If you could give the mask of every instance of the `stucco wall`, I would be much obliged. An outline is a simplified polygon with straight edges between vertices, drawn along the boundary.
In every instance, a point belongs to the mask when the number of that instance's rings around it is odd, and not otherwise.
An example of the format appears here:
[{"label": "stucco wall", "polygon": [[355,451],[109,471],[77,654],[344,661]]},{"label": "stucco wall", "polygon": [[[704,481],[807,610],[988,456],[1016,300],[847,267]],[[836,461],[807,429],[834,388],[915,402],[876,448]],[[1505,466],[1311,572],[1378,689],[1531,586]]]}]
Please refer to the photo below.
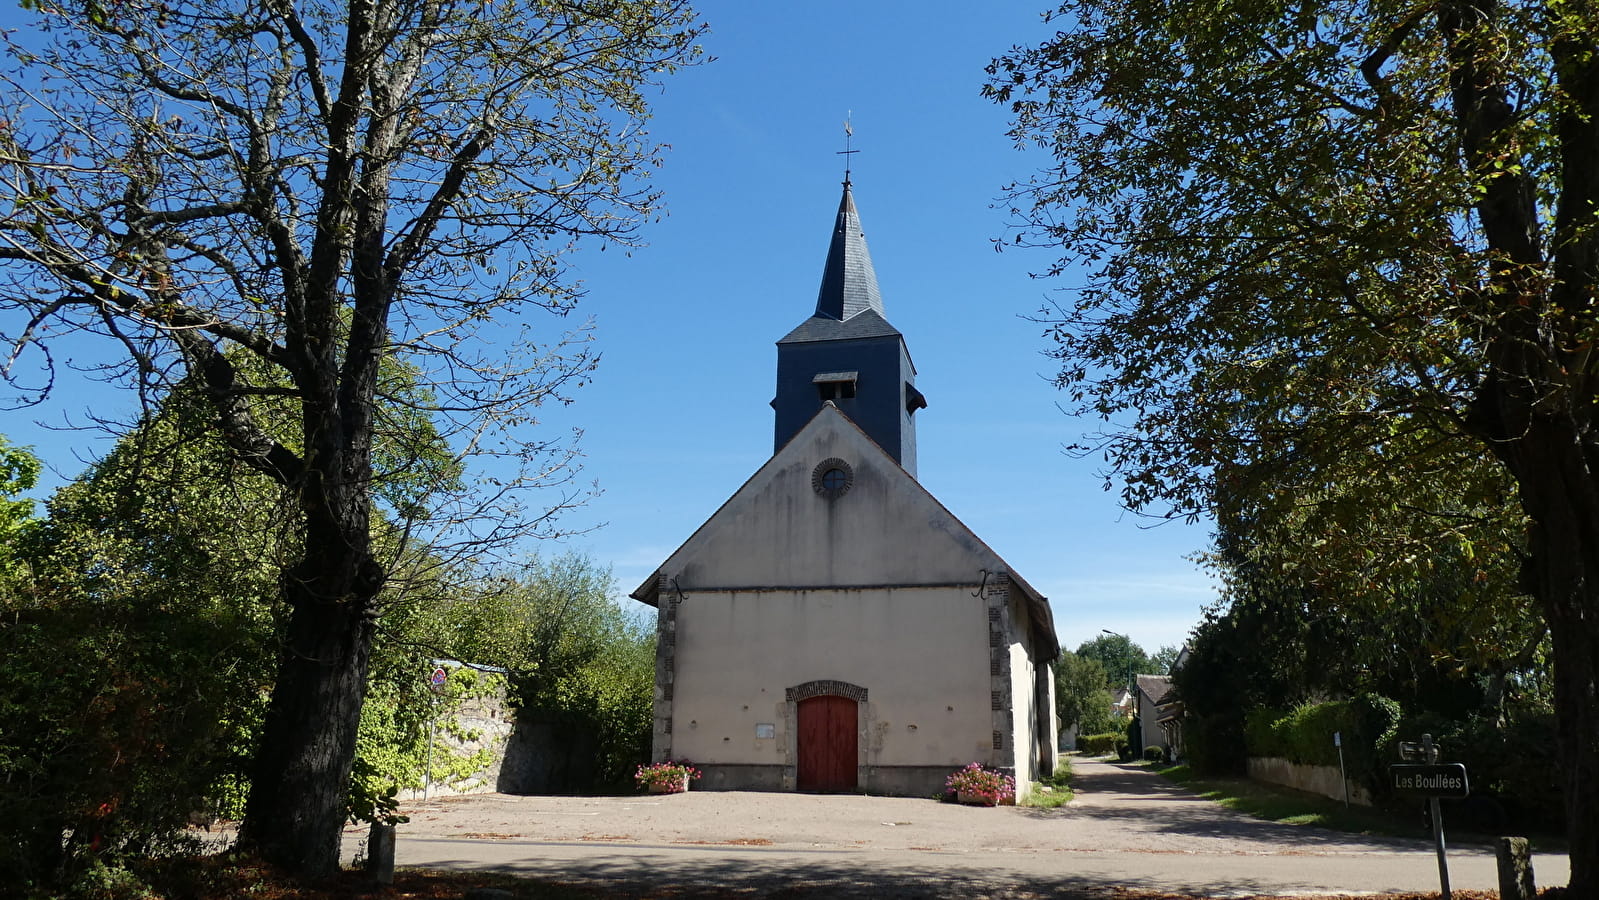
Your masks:
[{"label": "stucco wall", "polygon": [[[640,593],[658,605],[657,678],[653,756],[693,760],[707,772],[700,786],[763,788],[781,774],[787,788],[795,782],[797,701],[787,691],[821,680],[851,685],[858,706],[858,776],[861,789],[927,793],[940,787],[947,771],[974,761],[1011,768],[1021,754],[1024,779],[1036,771],[1027,755],[1039,753],[1032,722],[1037,691],[1025,646],[1029,632],[1026,605],[1012,593],[1006,564],[835,408],[825,407],[666,561]],[[836,468],[848,469],[846,488],[823,490],[813,477]]]},{"label": "stucco wall", "polygon": [[[1054,707],[1053,673],[1048,662],[1034,658],[1029,652],[1027,642],[1031,624],[1027,606],[1013,589],[1008,606],[1008,659],[1011,718],[1009,734],[1014,738],[1005,751],[1011,757],[1005,764],[1013,766],[1019,795],[1030,793],[1031,783],[1053,772],[1058,750],[1055,734],[1057,725]],[[1045,679],[1041,690],[1040,678]]]},{"label": "stucco wall", "polygon": [[[828,409],[766,465],[662,566],[662,571],[675,576],[687,594],[697,587],[721,588],[973,584],[982,580],[981,570],[1001,571],[1005,563],[835,410]],[[853,483],[842,496],[826,497],[811,489],[814,467],[827,459],[840,459],[852,469]]]},{"label": "stucco wall", "polygon": [[1166,747],[1167,742],[1165,736],[1158,723],[1157,718],[1158,713],[1156,705],[1148,699],[1146,694],[1141,705],[1140,726],[1142,734],[1142,741],[1139,747],[1133,748],[1135,756],[1141,757],[1145,748],[1152,746]]},{"label": "stucco wall", "polygon": [[1011,734],[1013,739],[1007,741],[1007,751],[1013,758],[1007,763],[1013,766],[1019,794],[1025,794],[1037,776],[1033,758],[1037,739],[1032,730],[1034,723],[1034,669],[1023,645],[1017,641],[1009,645],[1012,717]]},{"label": "stucco wall", "polygon": [[[785,689],[816,680],[836,680],[865,688],[869,695],[862,708],[859,763],[867,775],[876,766],[948,766],[991,758],[986,607],[963,588],[904,588],[900,589],[703,592],[687,591],[678,607],[671,738],[673,756],[708,765],[785,765],[792,728]],[[762,724],[773,726],[765,738]]]}]

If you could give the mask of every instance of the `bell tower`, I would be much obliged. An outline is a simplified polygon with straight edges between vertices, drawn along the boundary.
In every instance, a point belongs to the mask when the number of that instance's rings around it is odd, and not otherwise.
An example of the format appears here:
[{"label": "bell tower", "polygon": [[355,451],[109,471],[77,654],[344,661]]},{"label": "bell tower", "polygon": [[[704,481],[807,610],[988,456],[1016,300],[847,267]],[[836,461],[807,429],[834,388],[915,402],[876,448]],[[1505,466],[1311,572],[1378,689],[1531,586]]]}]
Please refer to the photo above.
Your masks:
[{"label": "bell tower", "polygon": [[886,319],[877,281],[847,173],[813,315],[778,341],[774,452],[795,435],[827,401],[834,404],[913,476],[916,472],[915,412],[928,404],[914,385],[915,370],[903,337]]}]

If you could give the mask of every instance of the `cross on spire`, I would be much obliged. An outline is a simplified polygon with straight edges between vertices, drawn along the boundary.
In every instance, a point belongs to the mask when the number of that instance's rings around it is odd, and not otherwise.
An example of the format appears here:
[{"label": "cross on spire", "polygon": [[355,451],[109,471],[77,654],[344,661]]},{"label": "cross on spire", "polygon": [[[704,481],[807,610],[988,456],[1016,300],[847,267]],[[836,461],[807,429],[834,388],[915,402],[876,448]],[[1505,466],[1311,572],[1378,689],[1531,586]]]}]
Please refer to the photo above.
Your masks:
[{"label": "cross on spire", "polygon": [[844,187],[850,187],[851,162],[850,155],[860,152],[851,148],[853,131],[850,119],[853,111],[849,111],[844,122],[844,129],[846,137],[846,149],[842,151],[836,151],[836,155],[845,155]]}]

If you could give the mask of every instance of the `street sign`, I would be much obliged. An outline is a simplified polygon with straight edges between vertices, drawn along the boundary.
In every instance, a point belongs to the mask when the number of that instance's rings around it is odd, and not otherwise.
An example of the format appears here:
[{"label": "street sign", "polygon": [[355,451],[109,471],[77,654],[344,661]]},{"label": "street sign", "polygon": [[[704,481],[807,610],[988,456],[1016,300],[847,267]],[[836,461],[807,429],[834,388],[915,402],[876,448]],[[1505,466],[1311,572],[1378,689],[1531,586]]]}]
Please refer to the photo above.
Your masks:
[{"label": "street sign", "polygon": [[447,679],[447,671],[442,667],[436,667],[432,673],[430,680],[431,684],[435,687],[440,687],[444,685]]},{"label": "street sign", "polygon": [[1426,797],[1431,820],[1443,900],[1453,900],[1449,878],[1440,798],[1466,798],[1470,792],[1464,764],[1437,764],[1441,749],[1430,734],[1423,734],[1420,743],[1400,742],[1398,749],[1404,760],[1425,760],[1425,764],[1411,763],[1390,765],[1390,772],[1394,789],[1398,794]]},{"label": "street sign", "polygon": [[1396,793],[1413,796],[1460,799],[1469,796],[1469,784],[1466,769],[1462,763],[1448,764],[1394,764],[1390,766],[1393,787]]}]

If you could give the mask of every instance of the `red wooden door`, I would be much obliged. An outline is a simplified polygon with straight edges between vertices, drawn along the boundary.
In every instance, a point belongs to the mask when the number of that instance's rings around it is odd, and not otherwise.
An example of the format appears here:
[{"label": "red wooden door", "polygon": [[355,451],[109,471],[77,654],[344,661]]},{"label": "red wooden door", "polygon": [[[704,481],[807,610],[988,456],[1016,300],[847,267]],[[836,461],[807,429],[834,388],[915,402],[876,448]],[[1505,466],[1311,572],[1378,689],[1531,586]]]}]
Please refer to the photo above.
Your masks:
[{"label": "red wooden door", "polygon": [[798,702],[797,758],[797,789],[804,791],[838,792],[855,790],[857,786],[857,702],[851,699],[837,696],[817,696]]}]

